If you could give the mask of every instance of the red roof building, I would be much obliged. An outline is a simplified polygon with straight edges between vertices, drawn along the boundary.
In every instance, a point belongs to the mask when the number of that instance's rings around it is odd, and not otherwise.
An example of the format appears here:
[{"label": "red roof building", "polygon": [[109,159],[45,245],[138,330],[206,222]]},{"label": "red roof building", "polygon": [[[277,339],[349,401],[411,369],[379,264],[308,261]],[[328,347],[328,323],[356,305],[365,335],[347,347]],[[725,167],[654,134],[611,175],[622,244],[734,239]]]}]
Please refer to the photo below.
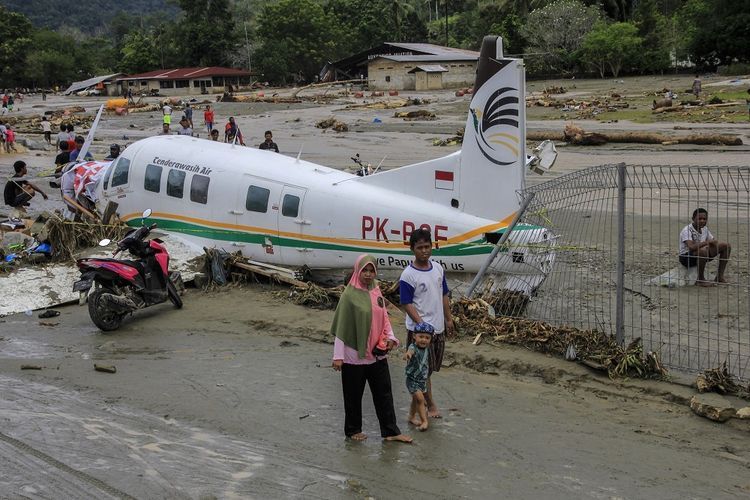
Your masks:
[{"label": "red roof building", "polygon": [[162,95],[174,95],[220,93],[227,90],[232,91],[251,85],[251,71],[229,68],[212,66],[214,67],[203,67],[163,69],[118,78],[117,82],[121,89],[121,94],[131,90],[134,94],[147,93],[158,93]]}]

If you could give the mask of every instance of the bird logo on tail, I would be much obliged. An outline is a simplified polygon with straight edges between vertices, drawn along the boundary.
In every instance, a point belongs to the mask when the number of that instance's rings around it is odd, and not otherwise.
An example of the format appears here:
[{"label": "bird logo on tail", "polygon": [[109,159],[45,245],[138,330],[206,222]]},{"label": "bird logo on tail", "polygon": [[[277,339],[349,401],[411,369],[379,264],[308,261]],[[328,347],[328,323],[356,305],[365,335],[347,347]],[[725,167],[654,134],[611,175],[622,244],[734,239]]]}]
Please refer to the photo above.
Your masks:
[{"label": "bird logo on tail", "polygon": [[483,110],[470,108],[476,133],[477,145],[484,156],[493,163],[499,165],[510,165],[516,163],[521,150],[519,135],[519,103],[518,90],[511,87],[502,87],[492,93],[486,101]]}]

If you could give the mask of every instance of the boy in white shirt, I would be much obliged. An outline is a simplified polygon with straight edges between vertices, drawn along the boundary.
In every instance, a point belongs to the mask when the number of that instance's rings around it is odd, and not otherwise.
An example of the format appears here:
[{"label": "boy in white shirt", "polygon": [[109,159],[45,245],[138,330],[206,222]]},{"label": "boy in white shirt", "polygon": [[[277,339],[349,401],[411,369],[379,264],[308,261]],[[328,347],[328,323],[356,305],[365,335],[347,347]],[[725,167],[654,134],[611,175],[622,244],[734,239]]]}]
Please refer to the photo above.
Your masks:
[{"label": "boy in white shirt", "polygon": [[724,274],[731,252],[731,247],[729,243],[717,241],[706,226],[708,215],[707,210],[703,208],[697,208],[692,215],[692,223],[684,227],[680,233],[679,242],[679,260],[682,265],[688,268],[698,266],[698,278],[695,285],[706,287],[714,286],[715,283],[706,281],[704,273],[706,264],[719,255],[719,265],[716,283],[726,283]]},{"label": "boy in white shirt", "polygon": [[443,268],[440,264],[430,259],[432,251],[431,233],[427,230],[421,228],[414,231],[410,237],[410,247],[415,257],[415,261],[403,270],[400,279],[400,300],[407,313],[406,324],[408,332],[406,345],[413,343],[413,334],[417,324],[428,323],[435,329],[429,348],[429,375],[425,397],[429,417],[442,418],[432,394],[431,374],[441,368],[445,342],[445,334],[451,335],[453,331],[453,322],[449,300],[449,292]]}]

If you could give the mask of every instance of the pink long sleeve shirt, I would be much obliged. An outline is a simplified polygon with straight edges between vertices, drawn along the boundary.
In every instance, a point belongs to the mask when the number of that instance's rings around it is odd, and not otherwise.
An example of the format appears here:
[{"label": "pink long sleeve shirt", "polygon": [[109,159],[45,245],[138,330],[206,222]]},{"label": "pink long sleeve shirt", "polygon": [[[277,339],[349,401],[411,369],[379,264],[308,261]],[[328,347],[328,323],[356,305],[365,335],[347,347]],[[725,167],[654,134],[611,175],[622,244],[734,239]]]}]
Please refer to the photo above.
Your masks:
[{"label": "pink long sleeve shirt", "polygon": [[375,357],[372,353],[373,347],[377,344],[381,334],[385,334],[389,340],[393,341],[397,347],[400,343],[393,333],[386,308],[378,304],[377,296],[371,293],[372,309],[372,316],[371,327],[368,339],[367,353],[365,358],[360,358],[357,350],[345,345],[343,341],[336,336],[334,346],[333,360],[342,360],[346,364],[361,365],[372,364],[378,360],[386,358],[388,356],[381,356]]}]

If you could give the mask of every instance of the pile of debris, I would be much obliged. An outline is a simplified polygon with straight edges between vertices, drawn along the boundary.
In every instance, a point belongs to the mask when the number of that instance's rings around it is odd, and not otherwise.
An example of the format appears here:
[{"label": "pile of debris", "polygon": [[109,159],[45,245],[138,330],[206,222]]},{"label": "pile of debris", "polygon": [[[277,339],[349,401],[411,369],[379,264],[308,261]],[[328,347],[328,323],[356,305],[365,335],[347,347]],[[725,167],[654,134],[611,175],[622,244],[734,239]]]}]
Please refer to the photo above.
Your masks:
[{"label": "pile of debris", "polygon": [[415,110],[417,111],[401,112],[395,112],[394,115],[395,118],[402,118],[406,121],[429,121],[437,119],[436,114],[427,110]]},{"label": "pile of debris", "polygon": [[1,234],[0,257],[0,270],[7,271],[26,264],[36,264],[54,261],[75,260],[76,256],[81,250],[97,246],[100,241],[105,239],[120,240],[130,228],[117,220],[109,224],[103,224],[95,220],[73,221],[64,218],[61,214],[44,212],[33,221],[12,219],[3,223],[3,228],[16,228]]},{"label": "pile of debris", "polygon": [[56,213],[48,214],[43,227],[36,236],[39,241],[48,242],[52,248],[51,256],[54,258],[74,260],[76,255],[80,250],[97,246],[100,241],[107,239],[115,241],[121,239],[130,228],[123,223],[116,219],[108,224],[90,220],[83,220],[79,222],[69,220]]},{"label": "pile of debris", "polygon": [[461,145],[463,142],[463,138],[464,130],[458,130],[455,135],[446,139],[437,139],[433,140],[433,146],[450,146]]},{"label": "pile of debris", "polygon": [[714,392],[724,395],[733,395],[747,399],[750,399],[750,383],[746,388],[735,381],[733,376],[728,372],[726,360],[721,366],[710,370],[706,370],[697,377],[696,382],[696,386],[699,393]]},{"label": "pile of debris", "polygon": [[[45,113],[50,124],[53,130],[58,129],[61,123],[70,124],[79,129],[83,129],[90,128],[94,117],[81,114],[86,112],[85,108],[78,106],[62,109]],[[31,116],[6,116],[3,121],[8,125],[12,126],[16,133],[29,134],[41,134],[41,118],[35,115]]]},{"label": "pile of debris", "polygon": [[567,91],[564,87],[560,86],[547,86],[543,91],[544,94],[563,94],[567,92]]},{"label": "pile of debris", "polygon": [[334,117],[330,117],[330,118],[322,120],[316,123],[316,128],[326,129],[330,128],[337,132],[346,132],[350,129],[347,124],[338,120]]},{"label": "pile of debris", "polygon": [[419,105],[424,105],[429,104],[429,100],[421,98],[400,98],[398,99],[384,100],[367,103],[351,104],[346,106],[347,109],[356,109],[360,108],[367,109],[393,109],[410,106]]},{"label": "pile of debris", "polygon": [[[668,371],[662,366],[657,353],[649,352],[644,354],[641,339],[637,338],[626,347],[619,346],[613,336],[594,330],[583,330],[567,326],[555,326],[539,321],[506,317],[495,317],[493,311],[486,300],[459,299],[451,305],[457,330],[473,337],[476,345],[484,337],[490,342],[519,345],[534,351],[556,355],[571,360],[576,360],[591,368],[607,372],[610,377],[632,377],[655,378],[664,377]],[[502,302],[504,298],[499,298],[496,304]]]}]

